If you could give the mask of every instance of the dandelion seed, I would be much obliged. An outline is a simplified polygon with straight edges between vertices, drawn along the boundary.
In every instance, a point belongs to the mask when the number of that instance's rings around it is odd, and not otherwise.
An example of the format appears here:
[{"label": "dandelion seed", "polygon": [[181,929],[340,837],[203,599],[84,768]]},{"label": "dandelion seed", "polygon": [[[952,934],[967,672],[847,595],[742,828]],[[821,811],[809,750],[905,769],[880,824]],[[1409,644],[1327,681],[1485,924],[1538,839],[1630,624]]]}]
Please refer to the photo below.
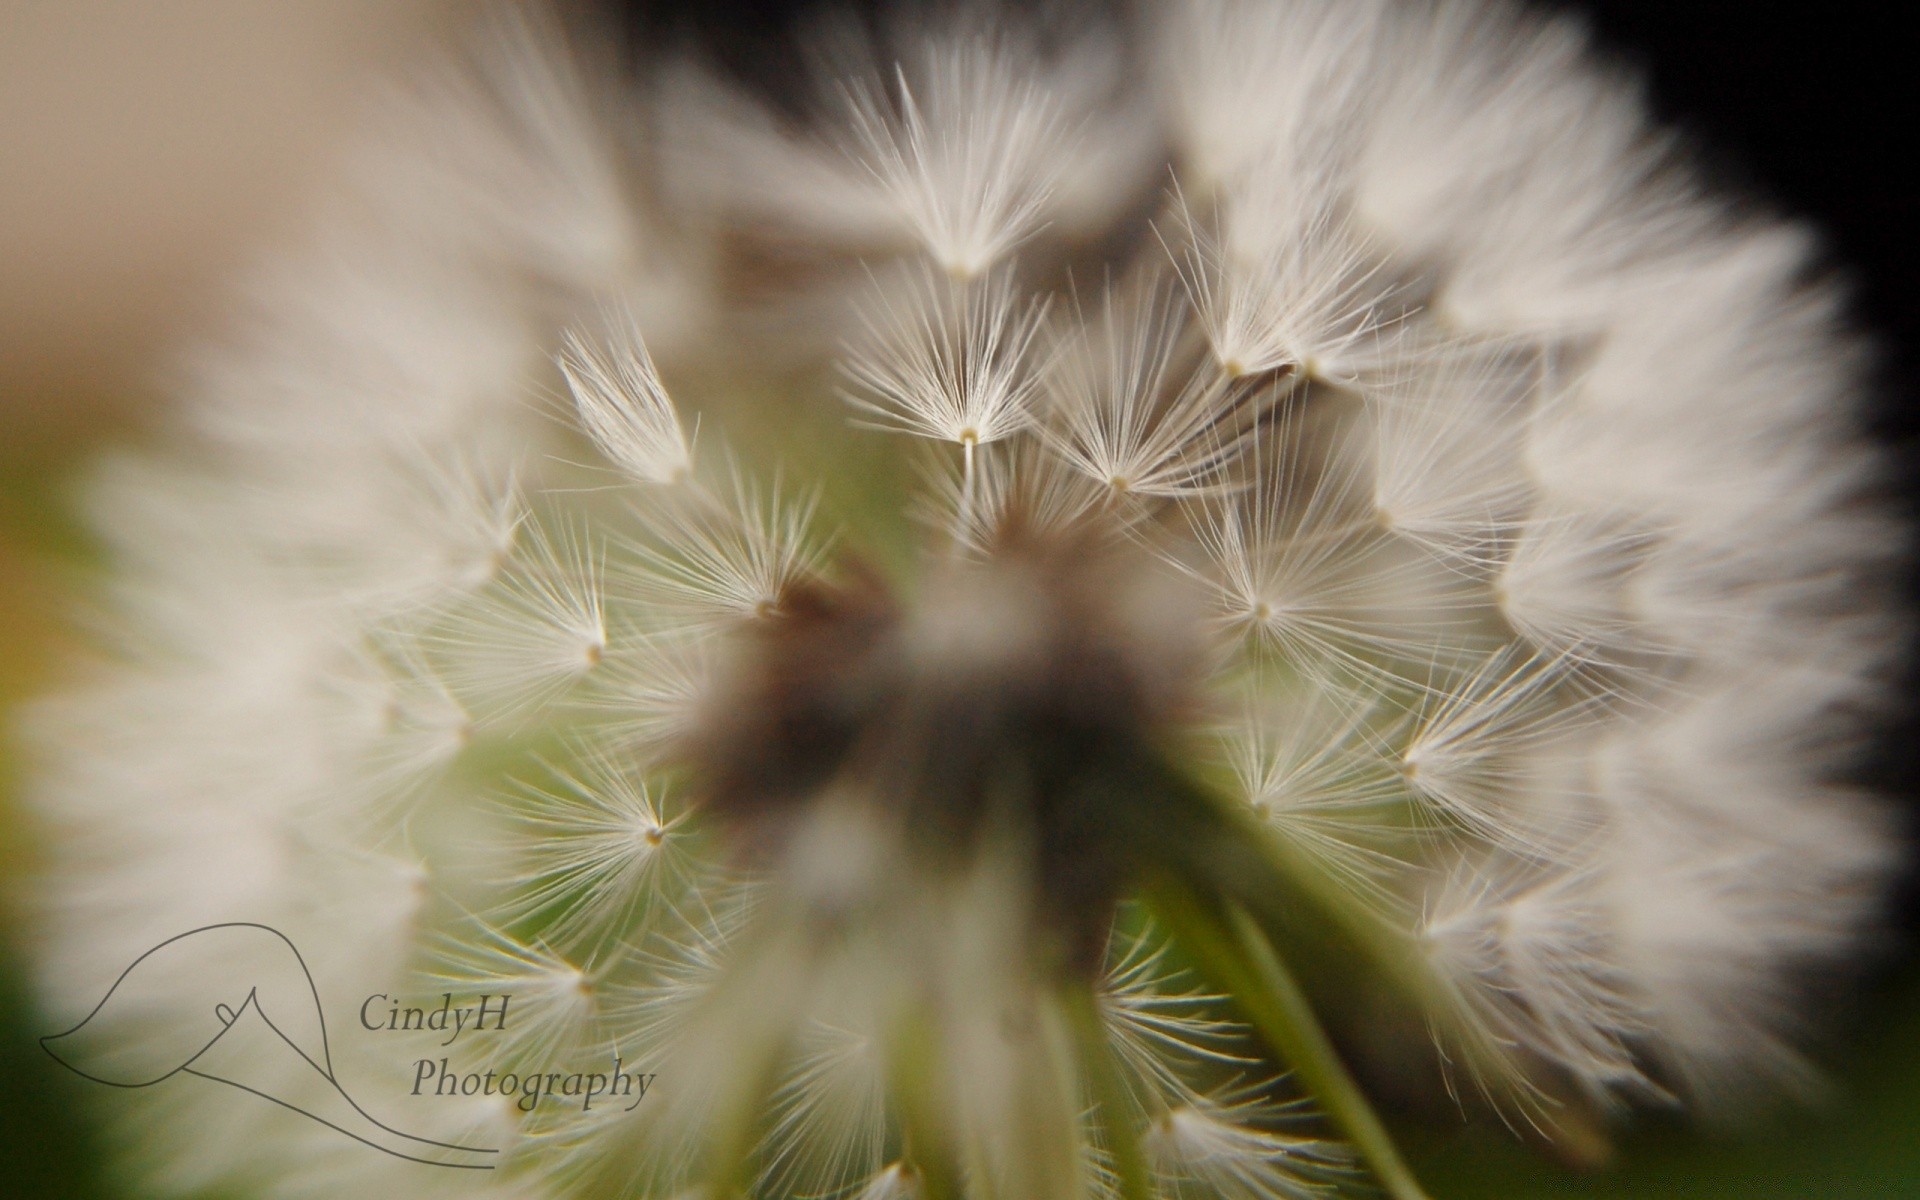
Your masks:
[{"label": "dandelion seed", "polygon": [[655,760],[695,732],[695,715],[706,707],[713,686],[715,667],[700,638],[688,639],[632,639],[630,646],[611,652],[602,668],[596,672],[590,689],[580,699],[581,708],[600,733],[625,752],[637,753],[645,761]]},{"label": "dandelion seed", "polygon": [[1243,450],[1264,398],[1258,387],[1240,387],[1193,366],[1185,307],[1172,292],[1151,282],[1110,294],[1096,324],[1076,312],[1075,331],[1051,352],[1050,420],[1039,423],[1035,432],[1067,463],[1117,495],[1169,498],[1198,495],[1221,487]]},{"label": "dandelion seed", "polygon": [[1013,275],[1003,272],[977,283],[952,283],[926,274],[901,297],[890,299],[867,320],[866,339],[844,369],[859,390],[850,401],[885,427],[959,445],[970,461],[977,447],[1010,437],[1032,423],[1031,407],[1038,385],[1029,360],[1045,309],[1043,304],[1021,301],[1013,289]]},{"label": "dandelion seed", "polygon": [[688,847],[684,813],[670,808],[646,782],[599,756],[587,756],[578,777],[556,768],[550,786],[525,785],[510,807],[513,821],[523,832],[526,873],[513,906],[528,924],[544,928],[548,943],[570,947],[587,938],[632,937],[636,923],[657,914],[700,866]]},{"label": "dandelion seed", "polygon": [[520,560],[504,573],[495,588],[478,594],[451,615],[449,622],[422,635],[430,656],[444,663],[444,676],[456,695],[464,694],[502,720],[539,708],[600,666],[607,654],[608,631],[604,615],[600,556],[579,533],[565,528],[552,535],[535,527],[526,535]]},{"label": "dandelion seed", "polygon": [[1646,646],[1645,636],[1629,606],[1628,591],[1632,571],[1651,541],[1651,536],[1617,520],[1570,514],[1538,513],[1519,531],[1495,584],[1495,597],[1503,614],[1516,630],[1545,652],[1572,656],[1594,665],[1616,662],[1623,653]]},{"label": "dandelion seed", "polygon": [[1201,578],[1213,590],[1224,629],[1269,645],[1293,670],[1371,677],[1473,642],[1471,614],[1478,601],[1453,573],[1406,554],[1363,506],[1360,476],[1350,463],[1316,461],[1305,421],[1283,418],[1268,436],[1265,471],[1246,491],[1207,501],[1195,518],[1195,539],[1207,558]]},{"label": "dandelion seed", "polygon": [[1377,519],[1389,529],[1460,563],[1482,565],[1497,558],[1528,500],[1527,483],[1518,467],[1520,438],[1537,374],[1530,363],[1508,361],[1496,351],[1466,348],[1439,352],[1434,363],[1372,393],[1372,500]]},{"label": "dandelion seed", "polygon": [[912,1200],[920,1195],[918,1180],[910,1168],[900,1163],[894,1163],[881,1170],[858,1194],[858,1200]]},{"label": "dandelion seed", "polygon": [[1017,442],[1009,453],[997,454],[988,449],[976,455],[970,474],[966,466],[944,462],[926,473],[930,478],[915,511],[926,527],[943,531],[968,552],[984,557],[1024,535],[1072,532],[1092,521],[1123,529],[1130,514],[1111,510],[1112,490],[1075,468],[1036,439]]},{"label": "dandelion seed", "polygon": [[1380,900],[1383,880],[1405,867],[1406,846],[1399,846],[1392,810],[1405,798],[1400,779],[1389,765],[1380,732],[1373,727],[1382,699],[1347,701],[1349,708],[1284,694],[1248,697],[1246,714],[1221,734],[1241,795],[1263,823],[1306,852],[1320,858],[1361,896]]},{"label": "dandelion seed", "polygon": [[1190,1078],[1198,1065],[1213,1064],[1237,1070],[1251,1069],[1255,1062],[1234,1050],[1245,1042],[1246,1029],[1218,1014],[1218,997],[1189,982],[1176,989],[1181,982],[1165,961],[1169,944],[1146,931],[1117,941],[1102,981],[1101,1001],[1106,1031],[1130,1076],[1140,1081],[1148,1095],[1139,1098],[1144,1109],[1183,1103],[1193,1094]]},{"label": "dandelion seed", "polygon": [[[887,1128],[885,1062],[880,1048],[869,1032],[816,1022],[803,1034],[794,1069],[774,1099],[772,1126],[768,1136],[770,1160],[762,1174],[764,1187],[775,1194],[810,1195],[869,1173],[874,1178],[869,1187],[879,1186],[889,1179],[888,1169],[880,1166]],[[890,1176],[895,1186],[905,1187],[907,1182],[897,1170]]]},{"label": "dandelion seed", "polygon": [[815,503],[809,499],[784,500],[775,490],[763,495],[758,485],[736,471],[730,492],[717,497],[700,494],[689,504],[645,511],[645,525],[652,538],[627,542],[618,580],[623,596],[649,606],[664,633],[697,633],[703,629],[764,619],[779,612],[791,588],[816,574],[824,551],[809,531]]},{"label": "dandelion seed", "polygon": [[1589,869],[1576,869],[1563,875],[1531,878],[1522,864],[1480,864],[1456,873],[1427,914],[1423,937],[1495,1037],[1513,1040],[1563,1067],[1602,1104],[1617,1103],[1622,1096],[1659,1096],[1636,1062],[1631,1043],[1645,1033],[1637,1007],[1605,936],[1605,907],[1592,889],[1598,876]]},{"label": "dandelion seed", "polygon": [[1327,1195],[1346,1164],[1340,1151],[1314,1139],[1280,1132],[1272,1127],[1283,1115],[1256,1099],[1230,1097],[1201,1100],[1169,1111],[1149,1130],[1148,1141],[1175,1195],[1214,1194],[1239,1200],[1265,1196],[1308,1197]]},{"label": "dandelion seed", "polygon": [[1540,850],[1539,833],[1515,807],[1519,793],[1512,775],[1520,753],[1546,746],[1578,726],[1582,708],[1598,705],[1597,699],[1568,703],[1553,694],[1566,681],[1565,664],[1504,651],[1490,657],[1453,686],[1428,692],[1415,716],[1411,734],[1398,755],[1398,768],[1413,794],[1476,833],[1521,851]]},{"label": "dandelion seed", "polygon": [[368,791],[377,796],[404,796],[442,769],[470,743],[474,734],[474,718],[431,667],[417,642],[402,638],[388,638],[378,646],[385,664],[374,697],[378,706],[378,730],[365,754],[369,776]]},{"label": "dandelion seed", "polygon": [[512,1019],[503,1021],[491,1049],[493,1060],[502,1067],[535,1068],[560,1057],[562,1052],[589,1037],[598,1014],[596,975],[537,944],[516,939],[475,918],[442,934],[434,946],[437,961],[425,975],[428,982],[457,990],[462,995],[504,996]]},{"label": "dandelion seed", "polygon": [[1210,222],[1180,199],[1176,214],[1187,245],[1179,267],[1221,369],[1232,378],[1291,370],[1322,380],[1347,381],[1368,364],[1370,349],[1394,316],[1393,291],[1371,250],[1331,207],[1303,203],[1275,170],[1254,175],[1217,200]]},{"label": "dandelion seed", "polygon": [[1057,101],[1033,77],[1021,78],[1010,52],[987,41],[964,39],[931,49],[918,65],[920,81],[911,83],[904,67],[895,67],[884,94],[877,86],[848,91],[849,126],[863,161],[924,242],[935,261],[956,280],[970,280],[985,272],[1035,228],[1047,199],[1062,146],[1070,139]]},{"label": "dandelion seed", "polygon": [[[1371,62],[1374,41],[1388,29],[1386,6],[1364,0],[1360,3],[1313,2],[1261,7],[1225,0],[1180,0],[1159,12],[1155,32],[1167,48],[1160,61],[1172,116],[1179,122],[1180,142],[1192,159],[1185,167],[1201,195],[1241,178],[1265,162],[1284,163],[1303,178],[1320,175],[1337,166],[1338,148],[1347,137]],[[1290,69],[1271,70],[1276,54],[1284,50]]]},{"label": "dandelion seed", "polygon": [[691,450],[672,403],[662,385],[652,359],[629,314],[623,319],[611,316],[605,347],[591,344],[578,333],[569,333],[560,362],[585,426],[603,452],[637,481],[659,485],[673,484],[692,470]]}]

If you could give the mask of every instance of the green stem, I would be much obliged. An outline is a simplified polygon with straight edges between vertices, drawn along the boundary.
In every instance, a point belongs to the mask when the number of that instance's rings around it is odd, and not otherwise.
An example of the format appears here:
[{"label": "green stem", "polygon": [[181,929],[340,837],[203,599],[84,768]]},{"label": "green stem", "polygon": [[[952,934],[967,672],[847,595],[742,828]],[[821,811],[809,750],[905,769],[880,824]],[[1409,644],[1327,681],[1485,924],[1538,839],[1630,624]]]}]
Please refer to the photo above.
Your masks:
[{"label": "green stem", "polygon": [[891,1083],[897,1097],[904,1144],[903,1158],[916,1170],[921,1200],[957,1200],[961,1195],[958,1170],[940,1122],[940,1055],[935,1031],[924,1013],[916,1011],[902,1019],[892,1034]]},{"label": "green stem", "polygon": [[1085,1065],[1090,1090],[1113,1161],[1120,1200],[1152,1200],[1151,1177],[1100,1012],[1094,989],[1083,982],[1062,988],[1061,1004]]},{"label": "green stem", "polygon": [[[1430,966],[1415,936],[1391,923],[1356,897],[1320,863],[1252,819],[1247,811],[1162,763],[1149,763],[1139,774],[1152,780],[1155,807],[1120,811],[1133,818],[1127,834],[1140,851],[1139,868],[1142,878],[1167,877],[1206,901],[1217,918],[1230,908],[1250,914],[1260,931],[1294,950],[1307,949],[1316,961],[1340,970],[1350,985],[1359,973],[1388,1000],[1435,1023],[1444,1034],[1449,1055],[1479,1075],[1511,1080],[1521,1089],[1532,1086],[1505,1046],[1460,1008],[1458,998]],[[1563,1116],[1548,1133],[1565,1149],[1604,1144],[1604,1139]]]},{"label": "green stem", "polygon": [[721,1108],[716,1130],[710,1141],[711,1173],[705,1190],[710,1200],[732,1200],[745,1194],[749,1181],[753,1153],[758,1139],[760,1119],[766,1101],[774,1091],[787,1042],[783,1037],[760,1047],[741,1074],[736,1093]]},{"label": "green stem", "polygon": [[1148,893],[1152,905],[1177,940],[1238,1003],[1257,1032],[1297,1076],[1329,1118],[1353,1146],[1392,1200],[1427,1200],[1387,1130],[1344,1065],[1306,997],[1259,926],[1239,905],[1228,900],[1218,912],[1182,883],[1164,875],[1153,881]]},{"label": "green stem", "polygon": [[[795,1042],[798,1006],[774,1009],[747,1001],[744,1012],[766,1014],[763,1020],[748,1020],[730,1040],[732,1054],[707,1141],[709,1176],[704,1191],[709,1200],[733,1200],[746,1194],[752,1182],[752,1172],[766,1108],[778,1088],[781,1070]],[[745,944],[750,952],[737,959],[712,996],[715,1013],[742,1012],[742,1007],[728,1007],[765,988],[768,980],[812,979],[818,948],[818,935],[810,929],[795,933],[776,924],[753,930]],[[753,964],[756,970],[742,972],[741,963]]]}]

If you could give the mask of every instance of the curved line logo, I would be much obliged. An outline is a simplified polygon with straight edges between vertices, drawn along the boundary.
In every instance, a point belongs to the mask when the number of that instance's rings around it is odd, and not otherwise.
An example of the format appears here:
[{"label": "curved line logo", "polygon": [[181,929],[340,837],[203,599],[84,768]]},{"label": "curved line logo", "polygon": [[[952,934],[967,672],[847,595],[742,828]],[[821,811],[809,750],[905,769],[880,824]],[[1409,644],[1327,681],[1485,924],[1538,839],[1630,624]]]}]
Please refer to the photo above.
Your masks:
[{"label": "curved line logo", "polygon": [[[183,1073],[222,1083],[299,1114],[385,1154],[426,1165],[465,1170],[494,1170],[496,1149],[452,1144],[403,1132],[376,1119],[348,1094],[335,1074],[318,990],[305,961],[289,938],[268,926],[247,921],[202,926],[164,941],[133,960],[88,1015],[69,1030],[42,1038],[41,1045],[56,1061],[93,1082],[128,1089],[152,1087]],[[137,1040],[114,1036],[136,1020],[143,1034]],[[317,1075],[325,1086],[313,1088],[311,1075]]]}]

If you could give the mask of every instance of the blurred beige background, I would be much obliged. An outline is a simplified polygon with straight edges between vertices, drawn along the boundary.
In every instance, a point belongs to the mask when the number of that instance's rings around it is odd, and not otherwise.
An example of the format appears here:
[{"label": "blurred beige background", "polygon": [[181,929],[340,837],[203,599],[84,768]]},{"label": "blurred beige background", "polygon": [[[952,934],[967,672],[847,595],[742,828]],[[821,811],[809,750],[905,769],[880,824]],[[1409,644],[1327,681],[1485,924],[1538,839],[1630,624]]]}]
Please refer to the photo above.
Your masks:
[{"label": "blurred beige background", "polygon": [[465,4],[465,0],[0,0],[0,470],[119,425],[150,399],[157,357],[210,309],[222,279],[280,222],[293,220],[303,186],[325,171],[326,149],[367,75],[408,55]]}]

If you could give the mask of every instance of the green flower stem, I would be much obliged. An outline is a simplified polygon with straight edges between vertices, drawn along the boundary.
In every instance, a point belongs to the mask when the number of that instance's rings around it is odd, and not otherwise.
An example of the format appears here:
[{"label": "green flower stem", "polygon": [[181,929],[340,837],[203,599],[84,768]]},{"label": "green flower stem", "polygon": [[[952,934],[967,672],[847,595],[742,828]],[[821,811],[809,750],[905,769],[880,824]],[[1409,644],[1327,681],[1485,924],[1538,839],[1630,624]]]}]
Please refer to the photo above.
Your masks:
[{"label": "green flower stem", "polygon": [[[735,1200],[748,1194],[765,1110],[778,1087],[781,1069],[792,1051],[797,1033],[797,1006],[763,1011],[767,1019],[749,1025],[732,1040],[730,1065],[707,1140],[709,1173],[704,1192],[708,1200]],[[752,993],[769,979],[811,979],[822,936],[820,929],[801,927],[798,932],[777,924],[756,930],[746,944],[748,949],[713,997],[720,1012],[735,995]],[[756,964],[757,971],[742,972],[739,963]]]},{"label": "green flower stem", "polygon": [[[1444,1033],[1448,1054],[1477,1074],[1506,1080],[1523,1089],[1537,1086],[1509,1051],[1461,1009],[1459,996],[1431,969],[1414,935],[1389,923],[1316,860],[1252,818],[1252,813],[1163,761],[1143,757],[1135,766],[1140,780],[1115,809],[1135,848],[1136,878],[1175,880],[1218,912],[1241,910],[1257,923],[1264,940],[1275,939],[1291,953],[1308,955],[1319,969],[1333,968],[1432,1022]],[[1542,1132],[1579,1157],[1584,1147],[1606,1145],[1599,1132],[1576,1122],[1574,1113],[1562,1104],[1553,1123],[1541,1122]]]},{"label": "green flower stem", "polygon": [[1177,943],[1193,955],[1205,973],[1232,995],[1262,1038],[1302,1082],[1332,1122],[1352,1144],[1392,1200],[1427,1200],[1385,1127],[1346,1068],[1304,994],[1256,922],[1239,905],[1229,901],[1215,909],[1185,885],[1164,874],[1150,881],[1147,896],[1157,915],[1168,925]]},{"label": "green flower stem", "polygon": [[750,1056],[754,1059],[741,1070],[736,1085],[737,1093],[719,1107],[719,1117],[709,1141],[711,1172],[705,1190],[708,1200],[733,1200],[746,1195],[750,1181],[753,1154],[759,1135],[762,1110],[776,1088],[779,1068],[789,1044],[785,1037],[770,1039]]},{"label": "green flower stem", "polygon": [[897,1096],[904,1145],[903,1158],[917,1172],[920,1200],[958,1200],[962,1196],[960,1177],[950,1144],[943,1132],[940,1082],[942,1073],[937,1035],[925,1012],[915,1012],[900,1020],[892,1035],[890,1083]]},{"label": "green flower stem", "polygon": [[1061,1005],[1077,1044],[1113,1163],[1120,1200],[1153,1200],[1151,1176],[1133,1119],[1133,1113],[1116,1065],[1093,987],[1081,982],[1061,989]]}]

